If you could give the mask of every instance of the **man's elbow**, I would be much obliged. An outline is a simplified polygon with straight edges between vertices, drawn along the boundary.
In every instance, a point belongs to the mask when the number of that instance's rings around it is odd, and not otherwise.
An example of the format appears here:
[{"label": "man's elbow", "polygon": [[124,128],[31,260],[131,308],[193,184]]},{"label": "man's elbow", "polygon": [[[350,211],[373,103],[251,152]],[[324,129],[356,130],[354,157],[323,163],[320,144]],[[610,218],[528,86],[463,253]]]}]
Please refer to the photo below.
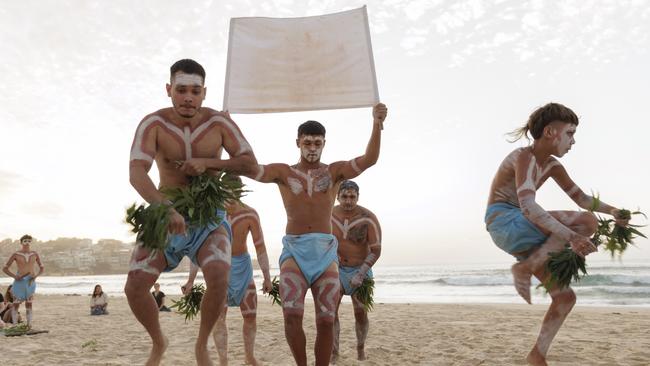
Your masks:
[{"label": "man's elbow", "polygon": [[248,177],[253,176],[257,166],[257,161],[254,155],[244,155],[241,160],[239,166],[236,173],[240,175]]}]

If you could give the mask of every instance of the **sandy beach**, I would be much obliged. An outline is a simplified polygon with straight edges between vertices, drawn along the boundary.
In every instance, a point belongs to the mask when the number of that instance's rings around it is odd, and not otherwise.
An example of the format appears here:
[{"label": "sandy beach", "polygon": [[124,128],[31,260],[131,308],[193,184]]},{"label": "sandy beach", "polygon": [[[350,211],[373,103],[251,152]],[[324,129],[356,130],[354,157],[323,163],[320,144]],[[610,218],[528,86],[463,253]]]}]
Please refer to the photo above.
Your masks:
[{"label": "sandy beach", "polygon": [[[378,304],[370,315],[371,325],[366,347],[369,359],[363,363],[356,360],[354,321],[350,304],[343,304],[341,314],[342,324],[340,365],[525,365],[524,357],[534,341],[545,309],[544,305],[418,304]],[[88,316],[88,296],[41,295],[36,298],[34,328],[50,330],[47,334],[17,337],[0,337],[0,349],[5,360],[19,360],[23,364],[46,365],[136,365],[145,362],[150,344],[143,328],[134,319],[124,297],[110,297],[110,316]],[[560,332],[550,351],[549,365],[648,365],[650,361],[650,308],[584,307],[577,306]],[[256,355],[265,365],[292,365],[290,351],[284,339],[280,307],[270,305],[267,298],[259,297]],[[161,313],[161,324],[171,343],[163,360],[164,365],[194,365],[193,346],[198,329],[198,320],[185,322],[183,317],[174,313]],[[238,309],[231,308],[228,315],[230,365],[244,364],[241,330],[242,321]],[[315,339],[313,305],[307,304],[304,321],[309,349]],[[218,361],[212,341],[209,346],[214,352],[213,361]],[[309,351],[310,364],[314,358]]]}]

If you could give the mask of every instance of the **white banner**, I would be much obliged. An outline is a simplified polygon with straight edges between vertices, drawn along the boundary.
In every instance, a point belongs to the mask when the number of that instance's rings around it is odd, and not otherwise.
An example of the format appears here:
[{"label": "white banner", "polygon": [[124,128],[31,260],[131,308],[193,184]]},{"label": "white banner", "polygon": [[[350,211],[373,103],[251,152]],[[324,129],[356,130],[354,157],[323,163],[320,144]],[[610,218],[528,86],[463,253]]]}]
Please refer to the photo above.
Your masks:
[{"label": "white banner", "polygon": [[265,18],[261,17],[233,18],[230,23],[229,42],[223,109],[233,113],[261,113],[350,108],[376,105],[379,100],[366,7],[327,15],[297,18]]}]

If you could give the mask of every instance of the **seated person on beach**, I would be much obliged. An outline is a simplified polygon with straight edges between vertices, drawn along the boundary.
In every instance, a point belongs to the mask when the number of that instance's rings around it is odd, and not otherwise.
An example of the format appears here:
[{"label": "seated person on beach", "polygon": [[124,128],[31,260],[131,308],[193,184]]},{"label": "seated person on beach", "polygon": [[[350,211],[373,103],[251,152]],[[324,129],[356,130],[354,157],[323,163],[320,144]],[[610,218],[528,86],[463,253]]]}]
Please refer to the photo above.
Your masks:
[{"label": "seated person on beach", "polygon": [[[21,303],[25,302],[27,325],[31,328],[32,320],[32,306],[34,295],[36,288],[36,278],[44,273],[44,267],[38,254],[30,248],[33,238],[29,235],[23,235],[20,239],[21,249],[13,253],[3,268],[3,272],[14,279],[12,290],[14,298],[14,305],[11,309],[12,323],[17,324],[17,314]],[[16,273],[11,272],[11,268],[14,262],[16,266]],[[33,269],[37,264],[39,268],[38,273]]]},{"label": "seated person on beach", "polygon": [[[619,225],[625,226],[628,222],[619,216],[619,210],[584,193],[572,180],[565,169],[555,157],[560,158],[567,153],[575,142],[574,137],[579,121],[575,113],[561,104],[549,103],[531,114],[525,126],[512,133],[516,140],[530,133],[534,140],[530,146],[516,149],[507,156],[501,164],[492,182],[485,219],[486,227],[491,237],[498,247],[517,258],[518,262],[512,266],[515,289],[530,304],[530,285],[531,275],[535,275],[541,283],[545,283],[549,275],[544,268],[549,253],[562,251],[568,243],[573,251],[583,257],[597,249],[588,238],[597,230],[598,223],[594,213],[582,211],[545,211],[536,201],[536,191],[551,177],[567,195],[582,209],[611,214]],[[577,298],[570,287],[562,288],[554,286],[547,289],[552,301],[543,321],[538,339],[527,357],[528,362],[535,365],[546,365],[546,356],[551,342],[574,305]]]},{"label": "seated person on beach", "polygon": [[90,315],[108,315],[107,306],[108,305],[107,296],[102,290],[102,288],[98,283],[94,289],[93,293],[90,300]]},{"label": "seated person on beach", "polygon": [[377,162],[380,150],[381,126],[387,114],[387,107],[381,103],[374,106],[371,136],[364,154],[348,161],[339,161],[329,165],[321,163],[321,154],[325,145],[325,127],[317,121],[308,121],[299,126],[296,143],[300,151],[300,161],[294,165],[278,163],[258,166],[249,177],[263,183],[274,183],[278,186],[287,216],[286,234],[283,239],[283,250],[280,257],[280,294],[282,302],[286,338],[296,363],[300,366],[307,364],[305,334],[302,325],[306,292],[311,289],[316,311],[315,365],[329,365],[334,340],[333,327],[340,288],[337,259],[337,240],[332,234],[331,215],[339,185],[343,180],[354,178]]},{"label": "seated person on beach", "polygon": [[164,292],[160,291],[160,284],[156,282],[154,285],[154,289],[151,293],[155,300],[158,308],[160,312],[169,312],[172,310],[170,309],[164,305],[165,296]]},{"label": "seated person on beach", "polygon": [[[254,350],[257,326],[256,318],[257,312],[257,293],[253,275],[253,266],[247,246],[247,238],[250,233],[256,252],[257,259],[264,278],[263,287],[263,292],[267,293],[271,291],[272,287],[270,276],[269,262],[259,217],[255,209],[241,202],[226,202],[227,218],[232,227],[232,238],[231,265],[226,302],[213,330],[213,337],[219,356],[220,365],[228,365],[228,336],[226,318],[228,306],[239,307],[243,320],[243,341],[246,363],[252,365],[259,365]],[[189,279],[182,288],[184,295],[190,292],[199,267],[192,264]]]},{"label": "seated person on beach", "polygon": [[359,196],[359,186],[351,180],[347,180],[341,183],[337,198],[340,204],[333,208],[332,216],[333,232],[338,242],[339,274],[341,285],[341,295],[338,303],[334,329],[334,345],[331,363],[335,363],[339,354],[339,340],[340,326],[338,312],[343,295],[351,296],[354,311],[355,323],[355,331],[357,339],[357,360],[365,360],[365,342],[370,324],[363,303],[357,298],[356,291],[366,278],[372,278],[372,267],[381,256],[381,228],[377,218],[371,211],[357,204]]},{"label": "seated person on beach", "polygon": [[5,323],[11,323],[16,324],[22,322],[22,318],[20,312],[16,311],[16,322],[12,322],[12,309],[15,305],[14,304],[14,297],[12,291],[12,285],[9,285],[6,290],[4,295],[4,299],[3,303],[4,307],[0,312],[0,319]]}]

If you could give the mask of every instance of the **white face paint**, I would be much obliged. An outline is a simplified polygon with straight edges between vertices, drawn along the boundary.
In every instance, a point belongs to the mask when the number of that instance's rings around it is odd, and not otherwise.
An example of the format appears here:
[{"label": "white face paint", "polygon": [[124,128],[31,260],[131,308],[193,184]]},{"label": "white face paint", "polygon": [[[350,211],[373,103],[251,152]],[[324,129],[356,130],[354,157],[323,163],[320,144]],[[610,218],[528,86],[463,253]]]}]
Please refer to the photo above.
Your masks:
[{"label": "white face paint", "polygon": [[192,74],[187,74],[180,72],[175,75],[174,82],[175,85],[179,85],[192,86],[198,85],[199,86],[203,86],[203,79],[200,75]]},{"label": "white face paint", "polygon": [[574,137],[576,130],[576,125],[566,123],[557,129],[558,135],[555,137],[554,144],[557,150],[557,156],[561,157],[567,153],[575,142]]},{"label": "white face paint", "polygon": [[343,210],[348,211],[352,211],[357,205],[358,199],[358,195],[355,189],[350,188],[348,189],[342,189],[338,196],[338,200]]},{"label": "white face paint", "polygon": [[300,148],[301,152],[301,156],[309,163],[314,163],[319,161],[321,156],[325,141],[324,136],[305,135],[300,138],[299,143]]}]

